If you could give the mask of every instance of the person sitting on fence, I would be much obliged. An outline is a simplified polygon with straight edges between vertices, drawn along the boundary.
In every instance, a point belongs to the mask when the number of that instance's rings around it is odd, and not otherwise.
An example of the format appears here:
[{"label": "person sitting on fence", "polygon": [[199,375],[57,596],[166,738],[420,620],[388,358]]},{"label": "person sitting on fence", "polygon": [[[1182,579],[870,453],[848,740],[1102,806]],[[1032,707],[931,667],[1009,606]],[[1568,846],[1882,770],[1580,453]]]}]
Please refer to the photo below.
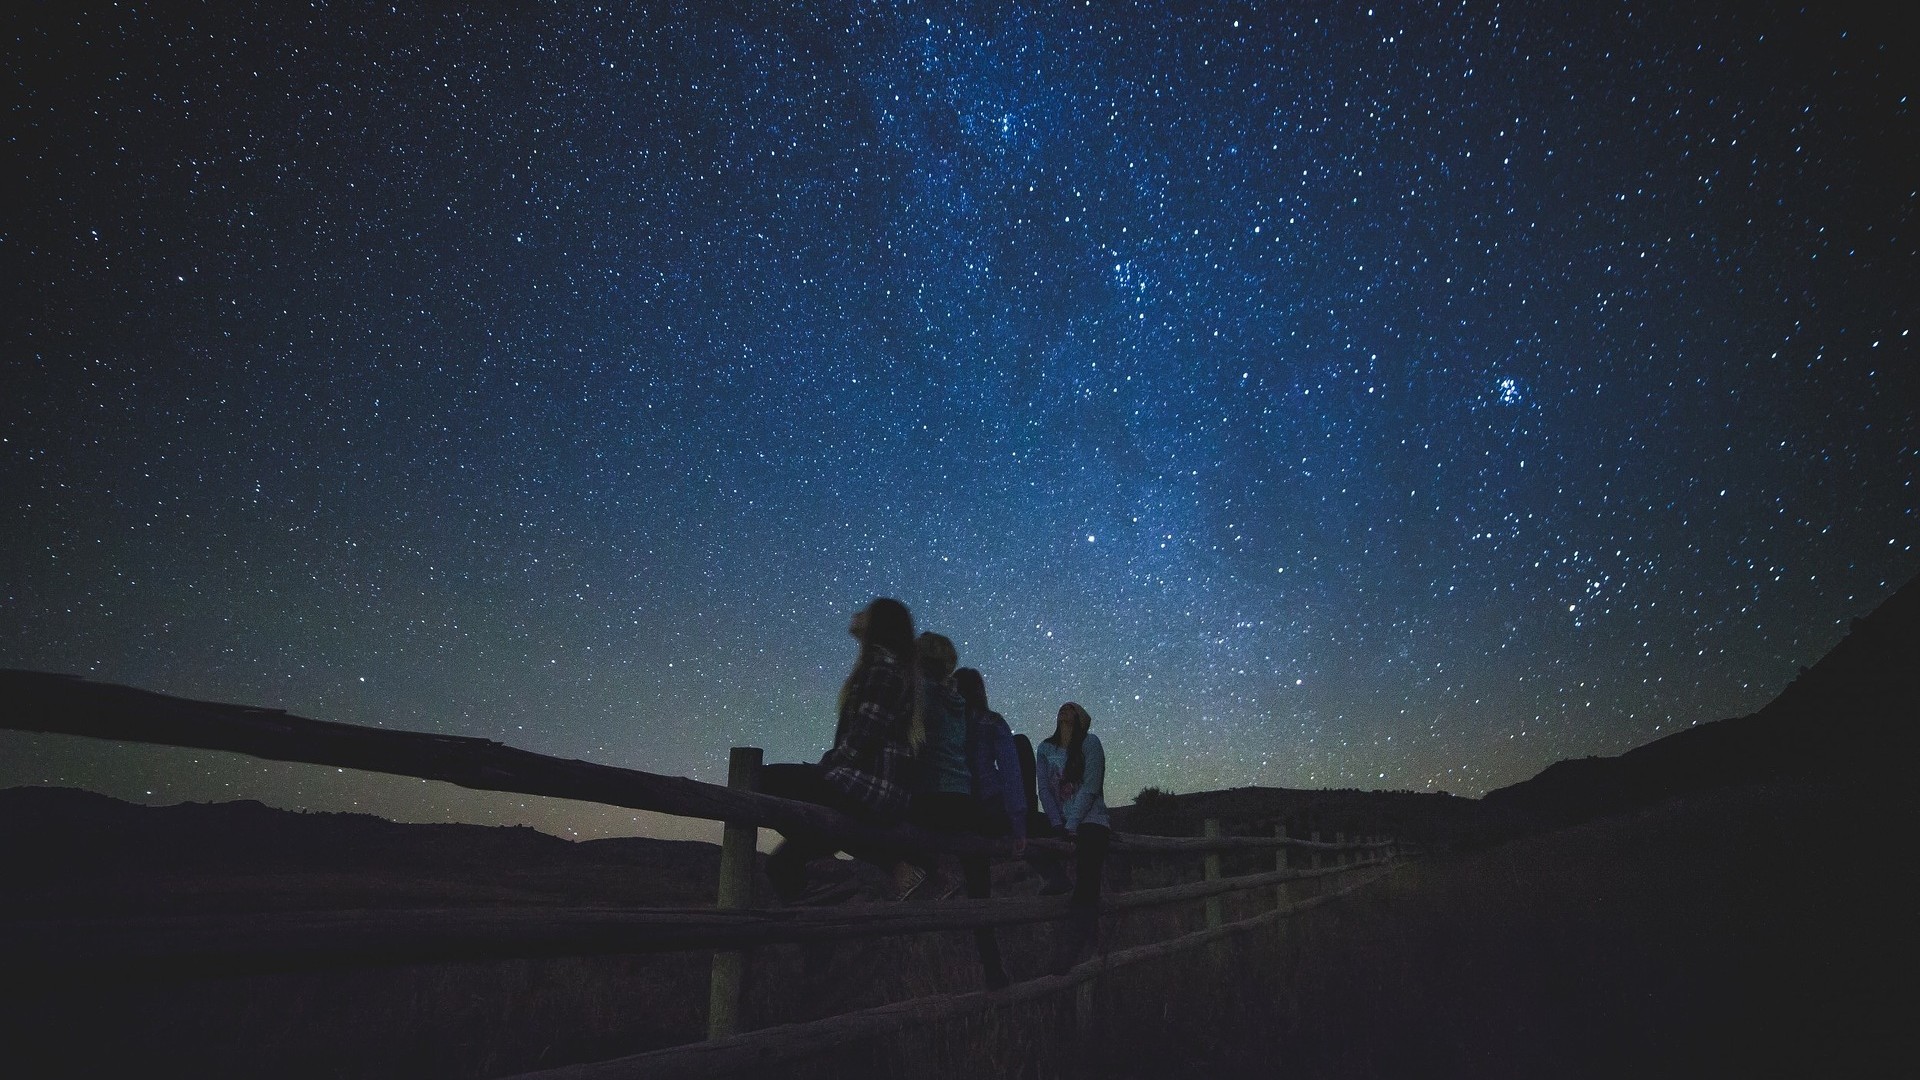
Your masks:
[{"label": "person sitting on fence", "polygon": [[[917,704],[914,628],[910,611],[896,599],[877,598],[853,616],[849,630],[862,643],[853,669],[841,689],[834,743],[818,764],[776,764],[763,767],[759,788],[762,793],[822,804],[865,823],[886,826],[900,823],[908,812],[915,752],[926,741]],[[766,868],[777,896],[784,902],[795,902],[806,892],[806,863],[831,854],[838,847],[832,840],[810,835],[788,835],[768,858]],[[869,858],[880,865],[893,865],[893,858]]]},{"label": "person sitting on fence", "polygon": [[[971,800],[966,748],[966,704],[952,683],[958,655],[949,637],[925,631],[916,640],[921,715],[927,741],[919,759],[916,784],[907,820],[923,828],[950,831],[977,831]],[[895,878],[897,899],[925,898],[929,894],[943,897],[955,890],[939,875],[939,853],[922,853],[915,856]]]},{"label": "person sitting on fence", "polygon": [[1029,823],[1028,785],[1015,738],[1003,716],[989,708],[983,676],[974,668],[962,668],[955,673],[954,684],[967,705],[966,749],[971,793],[983,810],[990,836],[1011,836],[1016,842],[1015,854],[1023,854]]},{"label": "person sitting on fence", "polygon": [[1049,821],[1040,806],[1037,794],[1037,770],[1035,753],[1032,742],[1025,733],[1013,733],[1013,740],[1018,761],[1027,811],[1027,835],[1039,835],[1047,833],[1050,829]]},{"label": "person sitting on fence", "polygon": [[[1058,942],[1050,969],[1058,974],[1068,970],[1097,934],[1101,879],[1110,836],[1110,824],[1104,800],[1104,752],[1099,739],[1090,733],[1091,717],[1083,707],[1070,701],[1059,708],[1055,733],[1036,748],[1037,786],[1049,823],[1075,846],[1075,871],[1068,925]],[[1053,882],[1043,892],[1064,892]]]},{"label": "person sitting on fence", "polygon": [[[968,756],[969,709],[953,678],[957,656],[951,641],[940,634],[924,633],[917,640],[916,651],[923,681],[922,694],[927,741],[920,763],[924,788],[914,794],[908,820],[925,829],[992,836],[1007,834],[997,809],[990,812],[975,799]],[[907,892],[930,892],[943,899],[957,891],[960,883],[951,882],[938,872],[939,853],[929,852],[915,859],[918,879],[908,883]],[[1008,985],[994,929],[980,927],[974,932],[986,982],[991,989]],[[967,897],[981,899],[990,896],[991,866],[986,854],[967,854],[959,857]]]}]

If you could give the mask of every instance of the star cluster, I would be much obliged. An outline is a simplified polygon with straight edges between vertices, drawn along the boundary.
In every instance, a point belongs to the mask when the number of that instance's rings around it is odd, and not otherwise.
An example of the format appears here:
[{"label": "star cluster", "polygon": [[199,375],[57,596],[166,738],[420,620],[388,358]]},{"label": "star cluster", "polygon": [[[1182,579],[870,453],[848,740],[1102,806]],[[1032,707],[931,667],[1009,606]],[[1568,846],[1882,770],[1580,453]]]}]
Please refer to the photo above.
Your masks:
[{"label": "star cluster", "polygon": [[[852,649],[845,618],[871,595],[894,595],[958,645],[1016,729],[1041,737],[1064,699],[1086,704],[1110,752],[1109,797],[1251,784],[1485,792],[1567,756],[1616,753],[1686,725],[1755,709],[1920,566],[1915,322],[1919,171],[1910,44],[1872,15],[1739,6],[1442,4],[660,5],[644,13],[566,2],[505,13],[328,3],[43,9],[16,23],[6,47],[6,207],[0,662],[333,719],[495,738],[537,751],[720,780],[729,744],[801,761],[821,751]],[[563,804],[475,803],[431,785],[360,782],[228,759],[7,736],[0,781],[83,784],[156,801],[217,795],[425,817],[522,818],[562,833],[616,829]]]}]

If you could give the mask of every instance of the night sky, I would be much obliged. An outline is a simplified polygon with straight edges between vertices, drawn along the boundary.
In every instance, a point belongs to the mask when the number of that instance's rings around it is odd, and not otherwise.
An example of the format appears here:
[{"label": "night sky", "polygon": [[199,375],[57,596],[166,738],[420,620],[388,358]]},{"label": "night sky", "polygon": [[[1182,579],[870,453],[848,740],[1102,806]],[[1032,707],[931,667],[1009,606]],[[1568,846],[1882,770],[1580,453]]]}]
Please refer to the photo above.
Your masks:
[{"label": "night sky", "polygon": [[[1761,705],[1920,567],[1916,58],[1892,22],[1758,5],[1471,4],[994,5],[674,5],[631,16],[581,2],[426,12],[351,4],[37,8],[5,29],[0,422],[0,662],[334,720],[493,738],[535,751],[722,781],[729,745],[762,745],[770,761],[817,758],[853,651],[848,613],[880,593],[954,639],[1014,728],[1041,738],[1064,699],[1086,704],[1110,755],[1109,799],[1252,784],[1483,793],[1571,755],[1609,754]],[[420,820],[522,821],[575,836],[633,829],[633,814],[215,755],[0,735],[0,783],[77,784],[148,802],[235,797]]]}]

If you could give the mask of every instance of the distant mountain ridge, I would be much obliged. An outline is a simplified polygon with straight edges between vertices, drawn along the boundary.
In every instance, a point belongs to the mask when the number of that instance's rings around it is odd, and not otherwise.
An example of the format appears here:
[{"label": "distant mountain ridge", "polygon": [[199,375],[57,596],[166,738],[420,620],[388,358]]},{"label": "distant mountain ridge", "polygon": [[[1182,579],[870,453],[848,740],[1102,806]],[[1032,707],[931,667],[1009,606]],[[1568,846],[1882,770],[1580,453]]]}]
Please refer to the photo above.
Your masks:
[{"label": "distant mountain ridge", "polygon": [[398,823],[366,814],[290,811],[251,801],[145,806],[70,788],[22,787],[0,790],[0,888],[0,913],[138,914],[181,910],[264,910],[451,905],[610,903],[691,906],[711,903],[719,849],[710,843],[632,837],[573,842],[522,826]]},{"label": "distant mountain ridge", "polygon": [[1756,782],[1856,778],[1860,783],[1886,784],[1895,769],[1911,760],[1912,730],[1920,720],[1920,577],[1915,577],[1865,617],[1854,619],[1847,636],[1816,664],[1804,669],[1773,701],[1751,715],[1698,725],[1618,755],[1559,761],[1529,780],[1489,792],[1483,800],[1488,810],[1520,815],[1537,825],[1551,826],[1629,810],[1691,792]]},{"label": "distant mountain ridge", "polygon": [[[247,801],[152,808],[72,789],[18,788],[0,791],[0,913],[62,912],[90,914],[436,904],[710,904],[719,849],[707,843],[631,838],[572,842],[524,828],[455,824],[400,824],[364,814],[294,812]],[[1229,835],[1269,835],[1277,823],[1294,835],[1387,835],[1418,846],[1449,848],[1619,813],[1690,793],[1752,783],[1841,780],[1905,792],[1897,770],[1911,759],[1912,730],[1920,719],[1920,576],[1852,625],[1844,640],[1752,715],[1698,725],[1613,757],[1558,761],[1527,781],[1490,792],[1480,801],[1438,793],[1242,788],[1174,795],[1148,790],[1136,805],[1114,807],[1115,827],[1144,834],[1197,835],[1206,818],[1220,819]]]},{"label": "distant mountain ridge", "polygon": [[1337,836],[1389,836],[1420,847],[1450,846],[1481,835],[1485,818],[1477,801],[1444,793],[1246,787],[1221,790],[1171,794],[1148,789],[1135,804],[1111,809],[1116,829],[1153,835],[1198,836],[1206,819],[1217,819],[1228,835],[1271,835],[1275,825],[1285,826],[1290,837],[1309,838],[1316,832],[1329,841]]}]

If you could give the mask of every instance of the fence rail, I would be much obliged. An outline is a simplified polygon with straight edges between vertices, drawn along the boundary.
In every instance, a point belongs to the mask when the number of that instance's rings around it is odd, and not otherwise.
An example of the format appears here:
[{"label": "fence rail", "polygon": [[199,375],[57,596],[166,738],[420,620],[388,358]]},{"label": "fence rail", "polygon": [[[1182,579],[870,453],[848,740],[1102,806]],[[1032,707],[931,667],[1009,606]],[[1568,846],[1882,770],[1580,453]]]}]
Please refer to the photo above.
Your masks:
[{"label": "fence rail", "polygon": [[[936,905],[852,904],[831,908],[753,909],[751,880],[756,827],[815,834],[873,851],[931,851],[1013,857],[1013,842],[901,827],[876,828],[815,805],[751,791],[761,752],[735,747],[726,786],[541,755],[482,739],[387,730],[307,719],[276,711],[186,699],[68,676],[0,669],[0,728],[188,747],[445,781],[470,788],[556,797],[724,822],[718,904],[713,909],[468,909],[97,920],[16,921],[0,926],[0,948],[14,974],[57,982],[92,979],[170,979],[419,963],[678,951],[713,950],[708,1042],[539,1074],[553,1080],[627,1076],[702,1076],[722,1068],[763,1067],[868,1033],[1012,1004],[1077,986],[1084,995],[1094,974],[1217,941],[1350,891],[1366,880],[1296,903],[1287,891],[1292,882],[1348,873],[1392,858],[1393,841],[1367,839],[1227,836],[1210,820],[1203,838],[1113,833],[1113,852],[1205,856],[1203,881],[1105,895],[1101,911],[1109,913],[1205,901],[1207,930],[1099,957],[1068,972],[989,993],[924,998],[812,1022],[740,1034],[746,958],[751,949],[778,944],[848,940],[1047,922],[1069,914],[1065,896],[946,901]],[[1275,908],[1252,919],[1224,924],[1222,896],[1271,886]],[[1222,852],[1273,850],[1275,870],[1228,877],[1221,873]],[[1035,838],[1027,846],[1059,852],[1071,849],[1065,841]],[[1308,854],[1312,867],[1288,866],[1292,849]]]},{"label": "fence rail", "polygon": [[[15,975],[57,981],[121,977],[204,977],[440,962],[748,948],[1040,923],[1060,918],[1066,911],[1065,897],[1012,897],[983,900],[954,899],[933,906],[886,903],[767,910],[558,908],[515,910],[458,908],[363,912],[308,912],[125,919],[27,920],[0,925],[0,950]],[[1343,873],[1346,867],[1278,871],[1112,894],[1103,898],[1103,914],[1145,909]]]},{"label": "fence rail", "polygon": [[[468,788],[586,801],[689,818],[828,835],[868,849],[1013,856],[1012,842],[903,826],[879,829],[822,806],[670,776],[538,754],[484,739],[382,729],[303,718],[280,711],[188,699],[63,675],[0,669],[0,728],[232,752],[268,759],[371,771],[447,782]],[[1197,852],[1286,846],[1330,851],[1352,846],[1289,838],[1237,837],[1219,840],[1116,834],[1113,842],[1131,851]],[[1065,851],[1065,842],[1035,838],[1028,846]]]},{"label": "fence rail", "polygon": [[1181,954],[1269,926],[1276,920],[1328,903],[1371,883],[1384,868],[1341,888],[1254,916],[1169,940],[1096,955],[1062,975],[1040,977],[999,991],[933,995],[800,1023],[779,1025],[718,1039],[670,1047],[606,1061],[579,1064],[519,1074],[505,1080],[696,1080],[725,1075],[779,1075],[774,1070],[851,1043],[918,1025],[953,1020],[995,1009],[1009,1009],[1070,991],[1078,991],[1083,1009],[1093,982],[1128,967]]}]

